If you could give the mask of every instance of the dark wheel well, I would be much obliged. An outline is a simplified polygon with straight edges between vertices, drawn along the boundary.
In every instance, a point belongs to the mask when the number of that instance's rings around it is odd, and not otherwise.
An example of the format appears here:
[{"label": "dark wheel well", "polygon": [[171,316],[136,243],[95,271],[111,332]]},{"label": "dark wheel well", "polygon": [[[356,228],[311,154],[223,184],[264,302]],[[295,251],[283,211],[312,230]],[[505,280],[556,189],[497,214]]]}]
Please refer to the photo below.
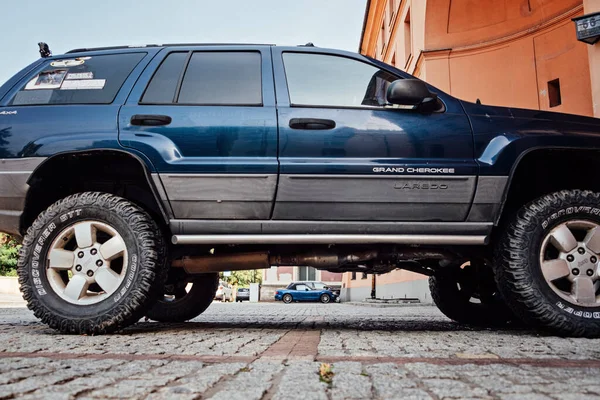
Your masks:
[{"label": "dark wheel well", "polygon": [[125,198],[146,210],[163,230],[168,230],[168,217],[163,207],[158,201],[155,188],[146,169],[141,160],[125,152],[107,150],[103,151],[80,152],[58,155],[46,161],[34,172],[29,181],[30,188],[27,194],[24,210],[21,218],[20,231],[23,236],[27,229],[41,212],[58,200],[76,193],[93,191],[109,193]]},{"label": "dark wheel well", "polygon": [[593,179],[593,172],[600,171],[600,150],[541,149],[532,151],[525,155],[518,164],[512,176],[500,220],[498,225],[503,226],[508,219],[509,221],[519,208],[543,195],[562,190],[579,189],[600,192],[600,180]]}]

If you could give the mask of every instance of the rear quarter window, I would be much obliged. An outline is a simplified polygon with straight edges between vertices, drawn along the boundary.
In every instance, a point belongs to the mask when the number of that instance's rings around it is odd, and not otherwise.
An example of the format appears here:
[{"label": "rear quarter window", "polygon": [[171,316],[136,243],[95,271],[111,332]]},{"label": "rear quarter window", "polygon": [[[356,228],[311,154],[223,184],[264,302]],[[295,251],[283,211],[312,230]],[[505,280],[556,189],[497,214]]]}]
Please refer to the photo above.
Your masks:
[{"label": "rear quarter window", "polygon": [[113,102],[122,85],[133,70],[147,53],[127,53],[121,54],[68,58],[53,60],[40,72],[31,77],[17,93],[11,102],[12,106],[39,105],[84,104],[109,104]]}]

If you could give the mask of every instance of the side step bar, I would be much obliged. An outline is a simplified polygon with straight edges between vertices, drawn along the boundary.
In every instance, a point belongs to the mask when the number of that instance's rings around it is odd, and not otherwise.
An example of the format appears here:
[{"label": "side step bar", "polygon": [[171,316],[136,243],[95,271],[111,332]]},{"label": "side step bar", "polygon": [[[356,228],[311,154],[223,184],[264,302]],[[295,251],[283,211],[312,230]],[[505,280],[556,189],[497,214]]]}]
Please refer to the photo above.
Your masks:
[{"label": "side step bar", "polygon": [[367,234],[242,234],[238,235],[220,234],[213,234],[209,235],[173,235],[172,243],[178,245],[196,245],[201,244],[210,245],[233,244],[395,244],[418,245],[484,245],[487,241],[487,235],[405,235]]}]

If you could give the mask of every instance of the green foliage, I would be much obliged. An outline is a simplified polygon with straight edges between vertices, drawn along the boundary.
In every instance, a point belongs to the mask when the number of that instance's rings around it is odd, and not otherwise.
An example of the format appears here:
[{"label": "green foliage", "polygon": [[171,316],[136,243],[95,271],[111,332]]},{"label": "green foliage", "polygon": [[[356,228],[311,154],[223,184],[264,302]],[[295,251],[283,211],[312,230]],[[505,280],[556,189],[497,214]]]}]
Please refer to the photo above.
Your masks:
[{"label": "green foliage", "polygon": [[223,276],[223,273],[220,274],[222,280],[226,280],[229,284],[233,285],[237,285],[240,287],[249,286],[250,283],[262,283],[262,270],[247,270],[245,271],[232,271],[230,276],[226,277]]},{"label": "green foliage", "polygon": [[4,234],[0,234],[0,276],[16,276],[16,271],[18,252],[21,246],[17,242],[15,239],[8,235]]}]

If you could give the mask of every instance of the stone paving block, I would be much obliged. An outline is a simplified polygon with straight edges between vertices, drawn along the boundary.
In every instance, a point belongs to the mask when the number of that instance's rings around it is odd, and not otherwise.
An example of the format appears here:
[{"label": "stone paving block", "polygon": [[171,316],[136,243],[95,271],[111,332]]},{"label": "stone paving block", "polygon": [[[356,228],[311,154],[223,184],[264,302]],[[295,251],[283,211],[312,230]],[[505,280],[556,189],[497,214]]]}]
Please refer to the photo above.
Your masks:
[{"label": "stone paving block", "polygon": [[279,381],[274,383],[277,385],[277,390],[273,396],[273,400],[324,400],[328,399],[327,394],[328,384],[320,381],[319,376],[319,369],[320,363],[301,361],[293,362],[285,366],[284,374]]}]

